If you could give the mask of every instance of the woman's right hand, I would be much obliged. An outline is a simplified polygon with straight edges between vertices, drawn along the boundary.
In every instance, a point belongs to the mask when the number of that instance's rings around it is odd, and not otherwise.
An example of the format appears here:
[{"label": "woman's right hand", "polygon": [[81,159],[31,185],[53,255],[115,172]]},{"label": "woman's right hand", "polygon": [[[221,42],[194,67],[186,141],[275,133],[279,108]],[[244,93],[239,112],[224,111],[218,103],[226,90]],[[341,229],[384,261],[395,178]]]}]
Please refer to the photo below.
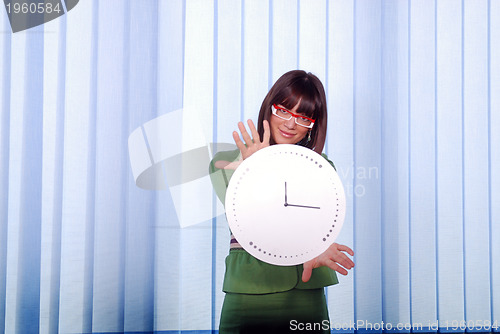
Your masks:
[{"label": "woman's right hand", "polygon": [[242,122],[238,122],[238,130],[240,128],[241,136],[245,142],[244,144],[240,137],[236,131],[233,132],[233,137],[234,141],[240,150],[242,156],[244,160],[262,148],[269,146],[269,140],[271,136],[271,131],[269,128],[269,122],[265,120],[263,123],[264,127],[264,137],[260,142],[260,136],[251,119],[247,121],[252,137],[248,133],[245,127]]},{"label": "woman's right hand", "polygon": [[233,133],[233,138],[242,155],[243,160],[247,158],[257,151],[261,149],[269,146],[270,138],[270,129],[268,121],[266,120],[263,121],[264,130],[263,139],[264,140],[260,141],[260,137],[258,133],[252,120],[247,121],[252,137],[248,133],[243,123],[239,121],[238,125],[243,141],[240,138],[239,134],[235,130]]},{"label": "woman's right hand", "polygon": [[239,160],[231,162],[229,161],[219,161],[215,162],[215,167],[221,169],[230,169],[235,170],[240,165],[242,161],[250,156],[257,151],[265,147],[269,147],[270,135],[270,129],[268,121],[266,120],[263,121],[264,131],[264,137],[262,141],[261,141],[258,133],[254,125],[253,121],[249,119],[247,122],[251,132],[253,139],[251,138],[242,122],[238,122],[238,127],[242,135],[242,137],[245,143],[240,139],[239,135],[235,130],[233,133],[233,138],[235,142],[241,153],[241,156]]}]

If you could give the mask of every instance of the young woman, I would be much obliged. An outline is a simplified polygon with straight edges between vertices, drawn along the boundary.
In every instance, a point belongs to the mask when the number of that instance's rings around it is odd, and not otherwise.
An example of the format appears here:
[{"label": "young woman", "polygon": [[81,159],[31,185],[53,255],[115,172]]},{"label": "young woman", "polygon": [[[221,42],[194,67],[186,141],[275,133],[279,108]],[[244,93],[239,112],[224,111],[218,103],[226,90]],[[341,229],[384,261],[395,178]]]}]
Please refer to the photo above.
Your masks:
[{"label": "young woman", "polygon": [[[223,290],[226,294],[221,315],[219,333],[296,333],[303,329],[309,332],[330,333],[328,312],[324,292],[324,287],[338,283],[335,271],[344,275],[355,265],[345,252],[352,256],[353,252],[349,247],[334,243],[324,253],[312,260],[297,266],[276,266],[258,260],[245,251],[231,235],[230,252],[226,259],[226,269]],[[241,121],[238,125],[242,137],[235,131],[232,135],[239,150],[228,152],[221,152],[216,155],[210,165],[210,173],[215,191],[223,203],[227,186],[234,171],[242,161],[260,149],[275,144],[298,144],[321,154],[326,139],[327,119],[326,98],[323,86],[319,79],[311,73],[295,70],[286,73],[276,81],[263,101],[258,118],[258,131],[252,121],[248,120],[250,135]],[[322,155],[333,165],[324,154]]]}]

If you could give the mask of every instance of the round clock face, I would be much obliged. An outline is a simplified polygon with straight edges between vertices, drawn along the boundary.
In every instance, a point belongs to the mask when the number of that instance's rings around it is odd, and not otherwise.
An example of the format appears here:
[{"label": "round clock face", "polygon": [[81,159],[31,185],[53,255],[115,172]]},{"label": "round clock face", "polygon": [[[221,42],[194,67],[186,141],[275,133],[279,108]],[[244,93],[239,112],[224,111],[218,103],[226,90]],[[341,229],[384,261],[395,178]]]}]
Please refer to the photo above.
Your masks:
[{"label": "round clock face", "polygon": [[345,196],[342,184],[338,175],[328,161],[314,151],[298,145],[280,144],[261,149],[243,161],[233,174],[226,193],[225,203],[227,219],[232,232],[242,247],[257,259],[276,265],[297,265],[312,259],[326,250],[335,240],[341,229],[345,214]]}]

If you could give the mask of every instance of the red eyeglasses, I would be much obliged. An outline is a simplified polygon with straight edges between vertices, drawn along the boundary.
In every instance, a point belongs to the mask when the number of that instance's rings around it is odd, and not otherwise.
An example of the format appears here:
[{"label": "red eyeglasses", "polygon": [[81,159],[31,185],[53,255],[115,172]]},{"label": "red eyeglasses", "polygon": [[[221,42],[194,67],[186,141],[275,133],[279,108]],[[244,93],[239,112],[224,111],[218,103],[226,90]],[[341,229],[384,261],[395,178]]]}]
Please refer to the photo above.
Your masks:
[{"label": "red eyeglasses", "polygon": [[293,117],[295,118],[295,122],[297,125],[311,129],[314,126],[315,120],[304,116],[295,114],[290,111],[286,109],[273,104],[271,108],[272,110],[272,114],[280,118],[285,120],[289,120]]}]

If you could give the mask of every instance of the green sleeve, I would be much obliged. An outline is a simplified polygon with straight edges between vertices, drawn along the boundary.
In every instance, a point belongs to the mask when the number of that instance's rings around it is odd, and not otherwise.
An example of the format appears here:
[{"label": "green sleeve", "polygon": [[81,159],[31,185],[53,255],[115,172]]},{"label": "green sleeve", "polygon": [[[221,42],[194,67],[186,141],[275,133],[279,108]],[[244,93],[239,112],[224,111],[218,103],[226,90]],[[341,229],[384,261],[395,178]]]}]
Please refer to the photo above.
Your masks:
[{"label": "green sleeve", "polygon": [[209,168],[209,172],[213,188],[217,195],[220,201],[225,205],[225,198],[226,190],[228,186],[230,180],[235,170],[227,169],[220,169],[214,166],[217,161],[227,161],[232,162],[237,160],[240,153],[238,149],[233,151],[225,151],[217,153],[214,157],[210,163]]},{"label": "green sleeve", "polygon": [[330,161],[325,153],[320,154],[332,165],[335,170],[336,170],[336,168],[334,164],[331,160]]}]

